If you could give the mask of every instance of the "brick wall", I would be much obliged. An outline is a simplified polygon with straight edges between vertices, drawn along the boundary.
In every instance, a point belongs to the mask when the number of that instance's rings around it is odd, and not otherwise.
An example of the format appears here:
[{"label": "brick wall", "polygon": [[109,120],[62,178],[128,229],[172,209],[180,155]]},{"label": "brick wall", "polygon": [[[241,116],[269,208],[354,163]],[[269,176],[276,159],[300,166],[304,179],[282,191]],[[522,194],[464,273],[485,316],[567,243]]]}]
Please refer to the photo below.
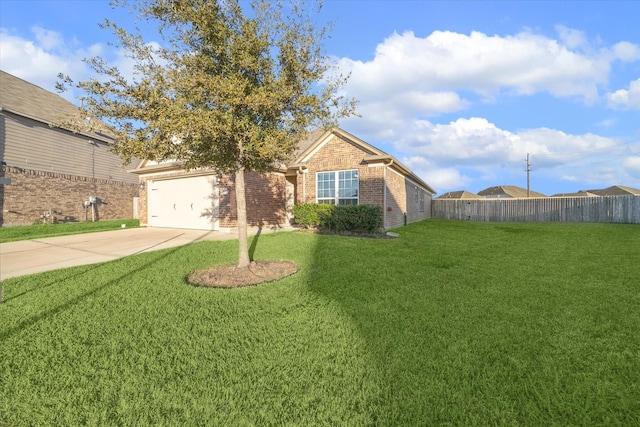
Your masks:
[{"label": "brick wall", "polygon": [[303,174],[299,174],[297,178],[297,186],[296,203],[302,203],[307,202],[316,203],[316,172],[335,171],[357,169],[359,177],[359,203],[383,206],[384,188],[384,166],[371,167],[363,161],[365,155],[371,154],[335,135],[307,162],[308,172]]},{"label": "brick wall", "polygon": [[386,177],[387,193],[387,204],[385,228],[390,228],[404,225],[404,215],[406,211],[406,202],[407,198],[405,182],[405,178],[399,174],[388,168]]},{"label": "brick wall", "polygon": [[128,219],[133,217],[133,198],[138,196],[138,184],[126,183],[104,179],[100,179],[3,166],[1,175],[11,179],[11,185],[0,186],[0,204],[2,208],[0,219],[1,225],[26,225],[42,222],[41,216],[46,212],[51,212],[48,222],[54,220],[62,222],[85,220],[85,211],[87,219],[91,221],[91,208],[86,209],[81,205],[93,195],[101,201],[96,207],[96,219]]},{"label": "brick wall", "polygon": [[431,217],[431,202],[432,198],[431,194],[404,176],[388,168],[387,175],[387,215],[385,227],[390,228],[404,225],[406,212],[406,222],[410,223]]},{"label": "brick wall", "polygon": [[[267,173],[245,172],[245,193],[247,208],[247,221],[249,226],[276,225],[283,225],[288,223],[287,208],[287,180],[283,174]],[[219,203],[220,227],[229,228],[237,227],[236,201],[233,175],[224,175],[220,180],[220,189],[225,188],[229,191],[221,191]]]},{"label": "brick wall", "polygon": [[407,216],[407,222],[409,223],[432,217],[431,216],[431,195],[413,182],[405,178],[405,192],[407,196],[406,208]]}]

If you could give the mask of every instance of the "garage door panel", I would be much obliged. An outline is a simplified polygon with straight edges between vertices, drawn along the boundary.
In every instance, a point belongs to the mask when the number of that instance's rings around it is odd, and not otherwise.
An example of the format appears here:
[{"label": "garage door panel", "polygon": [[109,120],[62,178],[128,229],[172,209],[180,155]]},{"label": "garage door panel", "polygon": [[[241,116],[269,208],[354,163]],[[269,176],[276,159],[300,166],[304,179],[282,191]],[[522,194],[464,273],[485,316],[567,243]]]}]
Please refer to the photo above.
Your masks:
[{"label": "garage door panel", "polygon": [[184,228],[195,229],[218,230],[218,192],[215,177],[211,176],[194,177],[154,181],[149,187],[149,225],[159,227]]}]

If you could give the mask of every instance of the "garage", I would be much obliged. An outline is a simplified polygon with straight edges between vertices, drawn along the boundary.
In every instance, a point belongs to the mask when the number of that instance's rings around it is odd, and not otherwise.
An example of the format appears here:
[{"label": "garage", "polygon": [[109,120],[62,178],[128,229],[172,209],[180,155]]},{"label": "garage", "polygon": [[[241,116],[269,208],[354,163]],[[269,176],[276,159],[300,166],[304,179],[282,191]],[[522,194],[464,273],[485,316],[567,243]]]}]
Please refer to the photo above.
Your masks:
[{"label": "garage", "polygon": [[215,175],[206,175],[167,179],[159,179],[147,182],[149,215],[148,220],[150,226],[157,227],[182,228],[206,230],[219,230],[218,187]]}]

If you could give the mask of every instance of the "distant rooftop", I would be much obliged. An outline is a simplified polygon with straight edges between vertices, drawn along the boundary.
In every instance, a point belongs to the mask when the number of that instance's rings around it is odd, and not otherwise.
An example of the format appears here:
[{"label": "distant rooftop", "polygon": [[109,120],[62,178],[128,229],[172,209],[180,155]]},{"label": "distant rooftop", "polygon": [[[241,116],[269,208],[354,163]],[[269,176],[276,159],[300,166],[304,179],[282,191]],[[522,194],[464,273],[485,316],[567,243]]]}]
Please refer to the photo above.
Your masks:
[{"label": "distant rooftop", "polygon": [[465,190],[461,190],[459,191],[454,191],[445,193],[442,195],[437,198],[439,199],[480,199],[484,198],[474,193]]},{"label": "distant rooftop", "polygon": [[570,193],[558,193],[551,196],[552,197],[599,197],[598,195],[590,191],[578,191],[580,192]]},{"label": "distant rooftop", "polygon": [[528,195],[526,189],[517,186],[505,185],[502,186],[498,186],[490,187],[479,192],[478,191],[478,195],[487,198],[525,198],[529,197],[533,198],[538,197],[548,197],[541,193],[531,190],[530,190]]},{"label": "distant rooftop", "polygon": [[599,196],[607,196],[630,195],[640,195],[640,190],[630,187],[618,185],[608,187],[604,189],[592,190],[587,190],[587,192],[595,194]]}]

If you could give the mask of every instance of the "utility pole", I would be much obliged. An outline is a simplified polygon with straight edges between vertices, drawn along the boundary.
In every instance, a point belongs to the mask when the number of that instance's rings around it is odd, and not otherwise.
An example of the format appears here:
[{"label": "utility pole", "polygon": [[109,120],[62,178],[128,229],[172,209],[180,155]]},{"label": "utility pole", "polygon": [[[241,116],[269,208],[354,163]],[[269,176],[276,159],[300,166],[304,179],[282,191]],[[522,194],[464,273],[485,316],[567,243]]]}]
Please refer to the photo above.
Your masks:
[{"label": "utility pole", "polygon": [[531,168],[530,159],[530,155],[528,152],[525,160],[526,162],[527,182],[527,198],[531,197],[530,196],[530,174]]}]

